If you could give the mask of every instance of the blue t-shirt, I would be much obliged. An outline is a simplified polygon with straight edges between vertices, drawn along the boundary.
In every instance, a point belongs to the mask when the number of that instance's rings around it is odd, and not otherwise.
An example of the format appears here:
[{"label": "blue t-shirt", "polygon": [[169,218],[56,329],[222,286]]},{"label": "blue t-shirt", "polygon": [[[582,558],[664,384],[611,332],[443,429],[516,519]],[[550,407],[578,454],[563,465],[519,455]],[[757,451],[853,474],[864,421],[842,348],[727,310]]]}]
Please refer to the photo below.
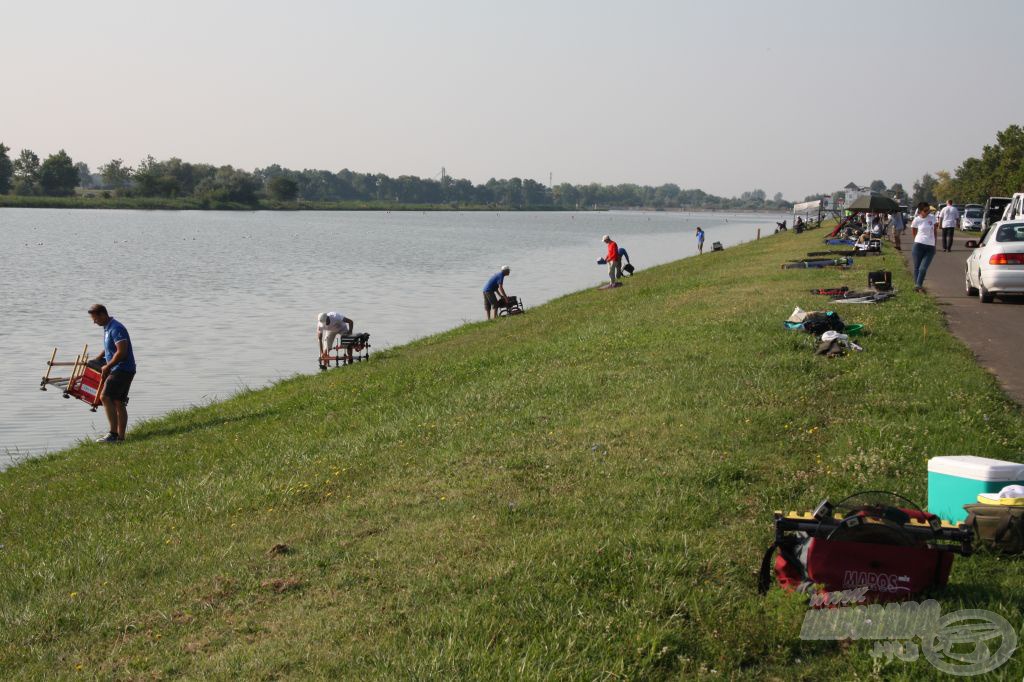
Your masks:
[{"label": "blue t-shirt", "polygon": [[705,233],[702,231],[698,231],[697,234],[697,239],[698,243],[702,243],[704,240]]},{"label": "blue t-shirt", "polygon": [[496,292],[498,288],[503,282],[505,275],[504,271],[499,271],[490,278],[486,283],[483,289],[483,292]]},{"label": "blue t-shirt", "polygon": [[105,362],[109,362],[116,352],[116,342],[127,341],[127,353],[119,362],[111,368],[111,372],[123,372],[132,373],[136,372],[136,367],[131,340],[127,331],[123,324],[111,318],[104,328],[104,352]]},{"label": "blue t-shirt", "polygon": [[617,253],[620,259],[621,258],[626,258],[628,261],[628,254],[625,248],[619,247]]}]

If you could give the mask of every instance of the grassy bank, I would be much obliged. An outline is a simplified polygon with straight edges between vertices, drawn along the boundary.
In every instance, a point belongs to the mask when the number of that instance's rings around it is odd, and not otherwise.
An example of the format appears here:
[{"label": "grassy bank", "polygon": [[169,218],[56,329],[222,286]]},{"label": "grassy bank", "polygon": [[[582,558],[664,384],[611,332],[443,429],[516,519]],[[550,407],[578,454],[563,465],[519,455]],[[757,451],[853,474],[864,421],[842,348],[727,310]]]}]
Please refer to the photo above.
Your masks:
[{"label": "grassy bank", "polygon": [[237,211],[276,210],[290,211],[301,210],[334,211],[493,211],[517,210],[550,211],[563,210],[555,207],[535,207],[527,209],[511,209],[498,205],[454,204],[418,204],[355,200],[347,201],[301,201],[283,202],[264,198],[253,204],[219,201],[201,198],[124,197],[95,195],[66,197],[24,196],[0,194],[0,208],[130,209],[143,210],[233,210]]},{"label": "grassy bank", "polygon": [[[932,299],[915,294],[898,255],[862,262],[849,272],[779,270],[780,261],[819,247],[820,232],[778,237],[640,272],[620,290],[573,293],[511,320],[473,324],[375,356],[372,362],[294,380],[139,426],[124,446],[86,445],[0,472],[0,677],[191,677],[196,679],[341,678],[689,678],[697,675],[808,680],[930,677],[929,663],[874,663],[867,643],[800,642],[805,600],[773,589],[766,599],[756,596],[754,572],[770,539],[773,508],[804,508],[863,489],[891,489],[925,503],[925,459],[942,453],[1017,457],[1024,432],[1021,412],[946,330]],[[796,305],[815,310],[825,305],[810,287],[863,283],[880,262],[893,272],[900,296],[884,305],[842,308],[846,320],[866,323],[865,352],[833,361],[814,356],[807,336],[784,331],[781,322]],[[1019,628],[1024,586],[1019,563],[982,555],[955,563],[951,586],[938,595],[945,613],[965,606],[995,610]],[[1019,680],[1024,669],[1019,655],[999,672]]]}]

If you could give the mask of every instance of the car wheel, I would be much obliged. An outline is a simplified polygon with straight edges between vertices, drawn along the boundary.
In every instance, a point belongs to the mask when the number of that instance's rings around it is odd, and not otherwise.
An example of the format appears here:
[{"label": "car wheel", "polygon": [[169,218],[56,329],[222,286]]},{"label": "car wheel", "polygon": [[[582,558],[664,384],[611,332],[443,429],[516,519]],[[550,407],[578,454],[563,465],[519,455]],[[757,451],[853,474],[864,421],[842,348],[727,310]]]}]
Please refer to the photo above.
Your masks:
[{"label": "car wheel", "polygon": [[979,292],[977,288],[972,285],[970,279],[969,274],[965,274],[965,291],[966,295],[970,297],[977,296]]},{"label": "car wheel", "polygon": [[994,299],[994,295],[985,288],[983,283],[979,276],[979,283],[978,290],[979,300],[983,303],[992,303]]}]

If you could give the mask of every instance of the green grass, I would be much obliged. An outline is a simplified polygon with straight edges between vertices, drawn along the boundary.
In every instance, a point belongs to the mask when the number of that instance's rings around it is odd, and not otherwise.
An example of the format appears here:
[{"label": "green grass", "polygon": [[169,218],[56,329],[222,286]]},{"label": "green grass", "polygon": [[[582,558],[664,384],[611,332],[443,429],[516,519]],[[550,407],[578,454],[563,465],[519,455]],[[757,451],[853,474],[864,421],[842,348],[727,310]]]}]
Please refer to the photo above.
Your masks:
[{"label": "green grass", "polygon": [[[806,599],[775,589],[764,599],[755,592],[755,571],[772,535],[772,509],[802,509],[864,489],[890,489],[925,503],[927,457],[968,453],[1017,459],[1024,430],[1022,414],[947,330],[931,298],[914,294],[899,255],[859,261],[851,271],[781,271],[780,261],[820,248],[821,231],[784,235],[640,272],[618,291],[583,291],[495,323],[476,323],[377,355],[368,363],[292,380],[134,427],[123,447],[89,444],[23,464],[0,474],[0,676],[230,679],[335,678],[619,678],[916,679],[936,675],[927,662],[875,664],[865,643],[800,642],[798,635]],[[810,287],[865,284],[867,271],[885,265],[902,293],[885,305],[839,307],[846,321],[866,323],[865,353],[829,360],[814,355],[809,337],[781,329],[793,307],[824,308]],[[1019,628],[1024,586],[1020,563],[979,555],[956,560],[950,587],[936,595],[946,612],[967,606],[998,611]],[[1000,673],[1019,680],[1024,670],[1019,653]]]}]

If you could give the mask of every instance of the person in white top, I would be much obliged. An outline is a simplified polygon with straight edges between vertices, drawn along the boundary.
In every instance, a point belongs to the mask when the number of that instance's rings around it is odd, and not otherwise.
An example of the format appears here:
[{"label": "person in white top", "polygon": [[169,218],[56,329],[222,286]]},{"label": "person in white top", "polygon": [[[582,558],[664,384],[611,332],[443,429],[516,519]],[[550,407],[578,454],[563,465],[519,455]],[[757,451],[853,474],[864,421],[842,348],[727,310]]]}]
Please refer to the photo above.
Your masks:
[{"label": "person in white top", "polygon": [[340,312],[333,311],[319,314],[317,320],[317,333],[318,347],[322,361],[326,358],[334,343],[337,336],[351,334],[355,323]]},{"label": "person in white top", "polygon": [[926,272],[935,255],[936,249],[936,241],[938,228],[935,216],[931,215],[931,206],[926,202],[920,202],[917,207],[917,215],[912,222],[911,227],[914,237],[914,242],[912,250],[912,260],[914,268],[915,291],[924,291],[923,286]]},{"label": "person in white top", "polygon": [[941,222],[943,249],[944,252],[952,252],[953,238],[955,230],[959,223],[960,217],[959,211],[953,205],[952,200],[947,200],[947,204],[939,211],[938,218]]}]

